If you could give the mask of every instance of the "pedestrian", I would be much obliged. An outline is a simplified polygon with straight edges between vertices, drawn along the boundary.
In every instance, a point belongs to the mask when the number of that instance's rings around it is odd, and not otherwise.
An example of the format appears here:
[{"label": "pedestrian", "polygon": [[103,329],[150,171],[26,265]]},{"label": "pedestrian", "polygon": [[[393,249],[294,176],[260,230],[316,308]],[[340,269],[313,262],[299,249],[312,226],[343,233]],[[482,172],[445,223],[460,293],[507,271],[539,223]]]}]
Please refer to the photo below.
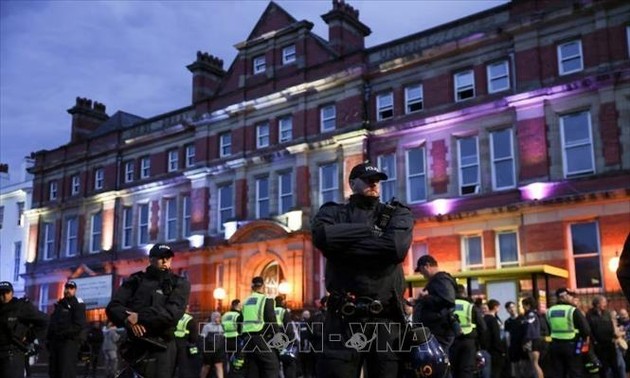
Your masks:
[{"label": "pedestrian", "polygon": [[522,349],[527,355],[529,363],[528,370],[530,378],[532,375],[536,378],[544,378],[544,374],[541,365],[541,360],[547,352],[547,348],[542,329],[547,328],[546,321],[539,316],[539,308],[537,300],[533,296],[528,296],[522,300],[522,305],[525,312],[522,323],[523,332]]},{"label": "pedestrian", "polygon": [[240,299],[235,299],[231,301],[230,310],[223,314],[220,320],[222,328],[224,332],[225,344],[225,355],[226,363],[224,363],[224,371],[234,377],[233,371],[238,370],[238,366],[232,366],[231,362],[236,360],[235,356],[238,349],[238,338],[242,331],[242,305]]},{"label": "pedestrian", "polygon": [[276,322],[286,337],[285,341],[287,341],[280,352],[280,356],[279,356],[284,378],[296,378],[297,374],[297,348],[299,345],[299,336],[296,331],[292,320],[290,311],[286,306],[285,295],[278,295],[275,299],[275,306],[274,310],[276,317]]},{"label": "pedestrian", "polygon": [[[312,221],[313,244],[326,257],[325,281],[327,290],[330,294],[324,328],[324,351],[317,364],[317,375],[323,377],[358,377],[362,364],[366,362],[368,376],[387,378],[398,376],[399,355],[382,345],[401,335],[396,335],[395,329],[404,327],[403,303],[404,279],[402,265],[411,244],[414,219],[410,211],[406,206],[395,200],[385,204],[380,202],[380,181],[386,180],[388,176],[376,167],[364,163],[354,166],[350,173],[348,181],[353,194],[346,205],[329,202],[322,205]],[[375,343],[355,343],[358,337],[359,331],[363,335],[374,335]],[[360,331],[351,327],[353,323],[364,327]],[[330,338],[331,334],[340,335],[340,339]]]},{"label": "pedestrian", "polygon": [[225,371],[224,367],[226,360],[226,356],[224,330],[222,326],[222,318],[220,312],[216,311],[211,313],[210,320],[203,328],[201,333],[203,340],[202,365],[200,378],[212,377],[223,378]]},{"label": "pedestrian", "polygon": [[488,308],[488,312],[483,316],[488,330],[487,337],[487,350],[490,355],[491,377],[494,378],[501,378],[503,373],[504,367],[506,360],[506,347],[504,341],[501,336],[503,325],[502,320],[498,317],[498,313],[500,302],[494,299],[490,299],[487,304]]},{"label": "pedestrian", "polygon": [[75,281],[67,281],[64,286],[64,297],[57,302],[51,315],[47,338],[49,355],[49,374],[51,378],[72,378],[76,377],[76,372],[79,349],[82,343],[86,340],[87,336],[85,305],[81,299],[76,297],[77,287]]},{"label": "pedestrian", "polygon": [[610,372],[613,378],[622,378],[626,374],[621,374],[618,368],[616,345],[614,341],[616,337],[616,332],[615,325],[616,323],[607,307],[608,302],[606,298],[600,295],[595,295],[592,300],[592,308],[588,310],[586,316],[591,332],[591,343],[595,353],[601,364],[599,371],[600,377],[606,378]]},{"label": "pedestrian", "polygon": [[32,341],[28,339],[29,332],[32,332],[32,338],[43,338],[48,319],[46,314],[37,310],[28,299],[23,298],[21,299],[15,298],[12,283],[3,280],[0,284],[0,377],[7,378],[13,378],[24,377],[25,371],[25,354],[28,348],[28,344]]},{"label": "pedestrian", "polygon": [[179,320],[184,314],[190,294],[190,284],[186,279],[175,274],[170,270],[174,254],[171,248],[165,244],[156,244],[149,250],[149,265],[146,270],[134,273],[117,289],[106,309],[107,317],[117,326],[126,328],[129,337],[121,347],[121,353],[129,368],[146,377],[157,378],[172,378],[175,368],[176,350],[174,331]]},{"label": "pedestrian", "polygon": [[201,364],[199,353],[199,349],[197,345],[199,334],[197,324],[189,313],[186,311],[177,324],[174,332],[176,348],[176,362],[175,364],[178,378],[198,378],[200,370]]},{"label": "pedestrian", "polygon": [[466,288],[462,285],[457,285],[457,295],[455,303],[455,314],[459,321],[461,329],[461,334],[456,336],[449,353],[453,368],[452,372],[454,378],[472,378],[477,368],[476,360],[477,356],[476,352],[486,346],[481,343],[485,341],[486,333],[486,324],[480,309],[473,304],[466,292]]},{"label": "pedestrian", "polygon": [[115,325],[110,320],[103,332],[103,338],[102,349],[104,360],[105,370],[107,378],[111,378],[115,377],[118,370],[118,344],[121,338]]},{"label": "pedestrian", "polygon": [[439,270],[437,260],[430,255],[423,255],[417,261],[415,271],[421,273],[424,278],[428,280],[426,285],[420,292],[417,299],[414,301],[413,318],[413,323],[421,323],[430,330],[445,351],[448,352],[455,338],[455,332],[459,332],[458,323],[454,316],[457,284],[454,279],[449,273]]},{"label": "pedestrian", "polygon": [[267,341],[274,337],[278,330],[274,308],[274,299],[266,298],[265,293],[265,285],[262,277],[257,276],[252,279],[252,292],[250,296],[243,301],[243,324],[242,328],[244,347],[243,352],[245,359],[245,376],[249,378],[259,377],[270,378],[278,378],[280,369],[278,354],[268,346]]},{"label": "pedestrian", "polygon": [[549,350],[551,361],[552,377],[557,378],[580,378],[584,377],[584,367],[582,353],[582,345],[589,342],[590,328],[586,319],[580,310],[575,307],[574,293],[566,288],[558,288],[556,292],[557,304],[548,309],[547,314],[547,318],[549,322],[552,339]]},{"label": "pedestrian", "polygon": [[511,378],[518,378],[522,376],[521,372],[525,369],[523,365],[527,358],[526,354],[522,348],[523,331],[522,326],[523,316],[519,314],[516,303],[512,301],[508,301],[505,305],[505,308],[509,315],[504,324],[505,338],[507,348],[508,364],[508,376]]}]

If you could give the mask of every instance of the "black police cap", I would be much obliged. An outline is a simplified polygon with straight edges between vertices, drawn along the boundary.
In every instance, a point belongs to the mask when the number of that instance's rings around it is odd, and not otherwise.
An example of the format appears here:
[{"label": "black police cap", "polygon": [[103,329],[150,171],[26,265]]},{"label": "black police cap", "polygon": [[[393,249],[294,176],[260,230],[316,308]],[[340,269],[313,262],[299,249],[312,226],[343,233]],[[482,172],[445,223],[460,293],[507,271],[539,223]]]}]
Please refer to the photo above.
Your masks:
[{"label": "black police cap", "polygon": [[362,163],[357,165],[352,169],[350,174],[349,179],[352,180],[356,178],[366,179],[370,179],[387,180],[388,176],[376,167],[371,165],[367,163]]}]

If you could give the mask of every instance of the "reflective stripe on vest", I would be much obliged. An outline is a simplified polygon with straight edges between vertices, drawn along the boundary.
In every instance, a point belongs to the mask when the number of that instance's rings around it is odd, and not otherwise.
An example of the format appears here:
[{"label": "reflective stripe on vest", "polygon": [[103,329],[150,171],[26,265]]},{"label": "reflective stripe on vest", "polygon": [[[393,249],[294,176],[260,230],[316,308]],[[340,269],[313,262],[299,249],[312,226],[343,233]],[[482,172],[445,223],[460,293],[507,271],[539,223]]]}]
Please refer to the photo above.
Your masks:
[{"label": "reflective stripe on vest", "polygon": [[464,335],[468,335],[476,328],[476,324],[472,323],[472,318],[473,304],[465,300],[461,299],[456,299],[455,304],[455,309],[454,314],[458,315],[460,326]]},{"label": "reflective stripe on vest", "polygon": [[551,331],[550,335],[552,339],[567,340],[573,340],[576,336],[578,332],[575,328],[573,320],[573,315],[576,308],[573,306],[566,304],[558,304],[549,308],[546,315],[550,325]]},{"label": "reflective stripe on vest", "polygon": [[243,316],[243,324],[242,331],[243,333],[260,332],[264,326],[264,319],[263,314],[266,298],[265,294],[253,292],[251,296],[246,299],[244,303],[242,312]]},{"label": "reflective stripe on vest", "polygon": [[192,316],[186,313],[182,316],[182,317],[178,322],[174,333],[175,337],[179,338],[183,338],[184,337],[190,333],[187,327],[188,323],[194,318]]},{"label": "reflective stripe on vest", "polygon": [[222,316],[221,321],[222,326],[224,330],[224,337],[229,338],[238,337],[238,329],[236,321],[240,313],[233,311],[228,311]]},{"label": "reflective stripe on vest", "polygon": [[285,314],[286,311],[287,310],[281,307],[276,307],[274,310],[276,318],[276,321],[278,325],[283,325],[284,314]]}]

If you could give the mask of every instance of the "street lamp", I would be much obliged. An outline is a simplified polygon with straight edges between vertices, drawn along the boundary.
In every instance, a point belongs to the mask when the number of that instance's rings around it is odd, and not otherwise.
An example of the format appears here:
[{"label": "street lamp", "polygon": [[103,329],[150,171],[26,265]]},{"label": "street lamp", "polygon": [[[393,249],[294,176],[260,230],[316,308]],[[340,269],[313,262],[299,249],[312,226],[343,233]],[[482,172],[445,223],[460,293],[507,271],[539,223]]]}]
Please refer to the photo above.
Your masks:
[{"label": "street lamp", "polygon": [[214,299],[217,301],[217,309],[220,313],[221,312],[223,299],[225,299],[226,295],[225,291],[222,287],[218,287],[214,289],[213,294]]}]

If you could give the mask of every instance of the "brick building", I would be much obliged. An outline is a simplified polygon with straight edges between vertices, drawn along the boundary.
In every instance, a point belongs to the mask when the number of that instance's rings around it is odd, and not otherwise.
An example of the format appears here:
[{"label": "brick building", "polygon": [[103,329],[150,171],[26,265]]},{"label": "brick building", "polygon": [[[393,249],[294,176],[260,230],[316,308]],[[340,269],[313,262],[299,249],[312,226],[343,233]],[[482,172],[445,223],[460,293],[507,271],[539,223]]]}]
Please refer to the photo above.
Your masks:
[{"label": "brick building", "polygon": [[[423,253],[431,253],[450,271],[548,264],[568,270],[570,287],[616,290],[619,284],[607,266],[621,247],[630,227],[630,5],[619,1],[571,2],[517,1],[368,49],[364,44],[371,31],[351,5],[335,0],[331,10],[322,16],[329,29],[328,41],[312,33],[312,22],[297,20],[271,1],[246,40],[235,45],[239,53],[226,70],[222,60],[202,51],[188,68],[192,74],[192,104],[146,120],[120,110],[109,117],[105,105],[80,97],[68,112],[72,115],[71,142],[54,150],[35,152],[33,208],[26,213],[30,223],[26,291],[44,309],[55,301],[68,277],[85,280],[90,297],[108,296],[124,277],[147,265],[146,251],[153,243],[165,241],[177,250],[173,268],[191,279],[191,311],[207,313],[218,304],[212,293],[224,290],[227,300],[248,295],[251,276],[264,275],[270,295],[284,290],[292,307],[309,306],[326,292],[323,283],[324,260],[311,244],[308,220],[324,201],[343,201],[350,193],[347,180],[351,166],[368,158],[390,175],[382,189],[384,200],[395,196],[408,203],[416,217],[413,245],[404,267],[411,276],[415,259]],[[93,302],[92,318],[103,316],[98,297]],[[528,282],[515,282],[520,290],[529,290]]]}]

